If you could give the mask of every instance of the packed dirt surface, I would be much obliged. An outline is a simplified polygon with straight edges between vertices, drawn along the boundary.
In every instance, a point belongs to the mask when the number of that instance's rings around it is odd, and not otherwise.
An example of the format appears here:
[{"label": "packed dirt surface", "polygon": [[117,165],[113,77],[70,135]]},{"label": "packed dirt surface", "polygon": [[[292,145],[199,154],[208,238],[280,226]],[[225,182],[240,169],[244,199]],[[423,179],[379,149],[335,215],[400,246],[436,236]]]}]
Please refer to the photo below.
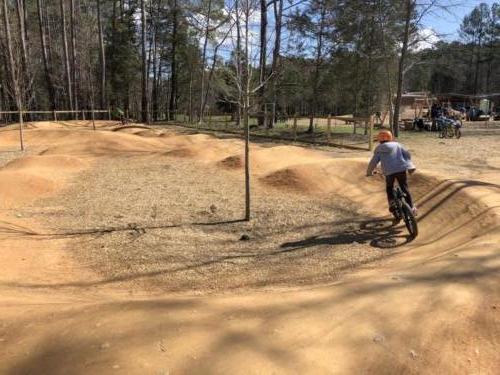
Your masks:
[{"label": "packed dirt surface", "polygon": [[243,223],[242,141],[186,132],[179,129],[120,128],[115,122],[99,121],[94,132],[90,122],[30,123],[25,135],[28,151],[18,153],[18,131],[14,126],[0,129],[0,374],[42,374],[311,373],[469,373],[496,374],[500,372],[500,150],[497,132],[472,130],[459,140],[440,140],[433,134],[404,134],[402,139],[411,150],[419,170],[409,181],[419,207],[419,237],[411,241],[402,225],[393,226],[387,217],[383,181],[363,177],[369,152],[311,150],[291,145],[253,144],[251,148],[253,220]]}]

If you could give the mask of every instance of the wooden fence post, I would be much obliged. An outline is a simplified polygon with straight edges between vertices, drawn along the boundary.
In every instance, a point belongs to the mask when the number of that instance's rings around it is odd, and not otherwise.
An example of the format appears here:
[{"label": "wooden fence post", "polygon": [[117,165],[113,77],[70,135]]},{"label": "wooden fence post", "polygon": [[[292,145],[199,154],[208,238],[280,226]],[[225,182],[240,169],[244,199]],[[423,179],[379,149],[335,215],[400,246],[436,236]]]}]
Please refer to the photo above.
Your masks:
[{"label": "wooden fence post", "polygon": [[108,108],[108,120],[111,120],[111,111],[109,107]]},{"label": "wooden fence post", "polygon": [[374,119],[373,115],[370,115],[369,122],[369,129],[368,133],[369,139],[369,151],[372,151],[373,149],[373,135]]},{"label": "wooden fence post", "polygon": [[19,110],[19,121],[20,139],[20,145],[21,151],[24,151],[24,145],[23,128],[23,111],[21,110]]},{"label": "wooden fence post", "polygon": [[53,110],[53,118],[54,122],[57,122],[57,115],[55,110]]},{"label": "wooden fence post", "polygon": [[294,141],[298,140],[297,139],[297,117],[298,116],[294,115],[293,123],[293,127]]},{"label": "wooden fence post", "polygon": [[93,128],[94,132],[96,130],[95,121],[95,116],[93,108],[91,112],[91,113]]},{"label": "wooden fence post", "polygon": [[82,108],[82,120],[86,121],[85,120],[85,112]]},{"label": "wooden fence post", "polygon": [[268,119],[267,106],[268,105],[264,104],[264,125],[266,129],[268,126]]},{"label": "wooden fence post", "polygon": [[273,128],[274,128],[276,124],[275,119],[276,121],[276,103],[273,103],[272,118],[271,123]]},{"label": "wooden fence post", "polygon": [[331,115],[329,114],[327,118],[327,142],[330,143],[331,139]]}]

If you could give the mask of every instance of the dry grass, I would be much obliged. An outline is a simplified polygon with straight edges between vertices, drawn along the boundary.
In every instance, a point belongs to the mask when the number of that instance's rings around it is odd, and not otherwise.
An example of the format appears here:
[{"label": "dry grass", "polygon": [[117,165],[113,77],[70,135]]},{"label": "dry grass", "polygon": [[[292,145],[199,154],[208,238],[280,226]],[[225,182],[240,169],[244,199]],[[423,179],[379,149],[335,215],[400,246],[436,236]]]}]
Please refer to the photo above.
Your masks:
[{"label": "dry grass", "polygon": [[[47,228],[58,233],[67,233],[70,239],[68,249],[79,262],[97,271],[108,282],[131,282],[141,289],[212,291],[280,285],[291,286],[331,281],[360,264],[382,258],[391,251],[369,246],[369,242],[387,233],[379,229],[365,228],[358,218],[359,209],[338,197],[329,196],[322,200],[256,185],[253,194],[253,220],[249,223],[238,221],[242,216],[243,181],[238,173],[176,157],[158,156],[151,158],[105,158],[96,168],[87,172],[61,196],[40,202],[22,215],[42,217]],[[69,233],[82,232],[89,232],[81,236],[70,236]],[[244,233],[250,237],[249,241],[239,240]]]}]

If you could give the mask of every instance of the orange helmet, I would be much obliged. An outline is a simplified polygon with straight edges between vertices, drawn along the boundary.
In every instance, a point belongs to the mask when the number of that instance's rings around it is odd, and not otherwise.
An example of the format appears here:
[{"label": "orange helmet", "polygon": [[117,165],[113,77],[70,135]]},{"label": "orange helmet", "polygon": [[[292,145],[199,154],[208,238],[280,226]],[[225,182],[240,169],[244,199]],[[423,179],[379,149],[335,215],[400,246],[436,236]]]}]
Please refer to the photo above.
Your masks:
[{"label": "orange helmet", "polygon": [[379,132],[377,136],[377,141],[382,142],[386,142],[391,141],[393,140],[393,136],[390,130],[383,130]]}]

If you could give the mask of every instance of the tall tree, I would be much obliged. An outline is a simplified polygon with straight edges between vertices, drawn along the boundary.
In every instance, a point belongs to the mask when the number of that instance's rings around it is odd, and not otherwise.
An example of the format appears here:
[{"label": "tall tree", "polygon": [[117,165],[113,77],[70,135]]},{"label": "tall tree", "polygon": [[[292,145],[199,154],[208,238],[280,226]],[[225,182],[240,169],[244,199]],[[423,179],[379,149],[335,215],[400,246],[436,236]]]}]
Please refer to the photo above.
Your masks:
[{"label": "tall tree", "polygon": [[45,24],[43,14],[43,9],[42,0],[37,0],[37,6],[39,26],[39,32],[41,43],[42,55],[44,70],[45,79],[49,96],[51,109],[56,110],[55,91],[55,87],[54,87],[49,67],[48,54],[48,47],[46,34],[45,29]]},{"label": "tall tree", "polygon": [[397,81],[397,85],[396,98],[394,107],[393,122],[392,126],[394,134],[397,138],[399,135],[399,119],[403,85],[403,78],[405,65],[409,46],[409,42],[411,34],[412,21],[415,15],[416,2],[413,0],[404,0],[404,29],[402,37],[402,45],[399,58],[399,63]]},{"label": "tall tree", "polygon": [[73,105],[73,94],[71,80],[71,73],[69,57],[68,48],[66,26],[66,17],[65,13],[64,0],[60,0],[60,4],[61,18],[62,23],[61,25],[63,38],[64,60],[66,72],[66,84],[68,99],[69,108],[72,109]]},{"label": "tall tree", "polygon": [[[272,90],[273,98],[272,103],[277,104],[278,98],[278,83],[280,74],[279,73],[280,55],[282,34],[283,18],[283,0],[275,0],[273,3],[274,16],[275,30],[275,36],[273,52],[272,61],[271,71],[272,77]],[[274,119],[269,123],[272,128],[276,119]]]},{"label": "tall tree", "polygon": [[[268,44],[267,35],[268,20],[267,13],[268,7],[267,0],[260,0],[260,26],[259,63],[259,78],[260,88],[257,94],[258,96],[258,101],[260,106],[260,110],[263,110],[265,105],[265,87],[266,73],[267,51],[267,42]],[[268,126],[268,124],[264,124],[264,118],[261,116],[259,116],[259,126],[263,125]]]},{"label": "tall tree", "polygon": [[71,40],[71,57],[73,90],[74,94],[73,99],[73,106],[72,106],[74,110],[78,110],[79,105],[78,94],[78,86],[77,81],[78,77],[77,68],[77,57],[76,34],[76,13],[75,0],[70,0],[70,18]]},{"label": "tall tree", "polygon": [[22,59],[22,65],[23,73],[26,79],[29,79],[28,58],[28,49],[26,37],[26,33],[25,20],[24,16],[25,10],[24,0],[16,0],[17,15],[19,27],[19,39],[21,43]]},{"label": "tall tree", "polygon": [[145,0],[141,0],[141,21],[142,43],[142,122],[149,123],[148,93],[148,69],[147,64],[146,45],[147,41],[146,32],[146,17]]},{"label": "tall tree", "polygon": [[97,0],[97,12],[98,30],[99,46],[100,68],[101,79],[100,80],[100,102],[101,108],[106,108],[106,67],[105,50],[103,37],[103,33],[101,11],[101,0]]},{"label": "tall tree", "polygon": [[[178,37],[179,19],[179,13],[178,0],[173,0],[172,13],[172,26],[171,49],[171,63],[170,92],[169,107],[167,114],[168,120],[175,120],[176,111],[178,85],[177,72]],[[190,113],[191,116],[191,110]]]},{"label": "tall tree", "polygon": [[20,145],[21,150],[24,150],[23,134],[22,101],[22,96],[19,77],[16,67],[12,43],[12,39],[10,30],[9,15],[9,9],[7,5],[7,0],[2,0],[3,10],[3,19],[5,35],[7,47],[8,61],[9,65],[6,69],[10,72],[11,88],[11,94],[14,99],[17,108],[19,112]]}]

